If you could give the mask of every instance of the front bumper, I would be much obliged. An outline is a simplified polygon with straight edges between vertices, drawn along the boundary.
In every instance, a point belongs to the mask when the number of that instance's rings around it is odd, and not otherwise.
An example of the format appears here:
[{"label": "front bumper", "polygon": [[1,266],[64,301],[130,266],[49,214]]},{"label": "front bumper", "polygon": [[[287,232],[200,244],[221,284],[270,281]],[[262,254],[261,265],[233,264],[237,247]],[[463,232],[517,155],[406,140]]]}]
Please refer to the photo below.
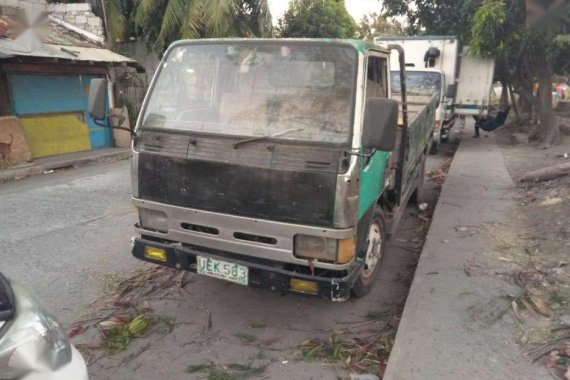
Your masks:
[{"label": "front bumper", "polygon": [[[135,230],[139,235],[148,236],[159,241],[178,242],[189,245],[209,248],[238,255],[276,262],[308,266],[307,259],[294,256],[294,240],[296,235],[308,235],[334,239],[347,239],[355,236],[356,232],[355,228],[338,229],[280,222],[269,220],[245,217],[182,207],[140,199],[133,198],[133,205],[139,209],[147,209],[160,211],[166,214],[168,218],[168,227],[166,232],[157,232],[146,229],[139,225],[135,225]],[[318,268],[334,271],[348,270],[353,263],[340,264],[317,261],[313,264]],[[235,234],[261,235],[274,240],[273,244],[266,244],[254,241],[237,239]],[[187,224],[204,226],[215,229],[217,233],[211,234],[195,231],[182,227]]]},{"label": "front bumper", "polygon": [[[316,275],[300,273],[284,265],[280,266],[270,262],[253,261],[243,256],[236,256],[235,254],[197,247],[192,248],[173,243],[172,244],[159,242],[142,238],[136,238],[133,243],[132,254],[139,259],[168,267],[181,269],[197,273],[197,256],[206,257],[249,267],[249,275],[248,286],[267,289],[283,293],[292,292],[299,293],[290,288],[290,279],[298,279],[317,283],[318,289],[316,293],[303,293],[335,301],[346,301],[350,296],[350,292],[364,264],[361,260],[357,260],[345,271],[324,271]],[[166,261],[159,261],[147,258],[144,253],[147,246],[164,249],[166,253]]]}]

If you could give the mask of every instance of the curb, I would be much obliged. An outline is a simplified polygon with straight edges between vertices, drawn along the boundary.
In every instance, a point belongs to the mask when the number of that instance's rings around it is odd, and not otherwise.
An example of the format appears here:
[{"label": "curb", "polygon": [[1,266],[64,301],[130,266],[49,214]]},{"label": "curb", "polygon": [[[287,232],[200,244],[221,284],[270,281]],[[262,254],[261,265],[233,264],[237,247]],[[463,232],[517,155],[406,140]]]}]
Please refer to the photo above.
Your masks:
[{"label": "curb", "polygon": [[505,165],[502,153],[492,134],[488,139],[462,139],[454,158],[441,192],[401,318],[400,323],[383,380],[422,380],[427,379],[450,380],[464,379],[481,380],[502,380],[507,379],[532,380],[549,378],[546,368],[532,363],[524,354],[516,338],[520,333],[517,319],[507,311],[511,310],[510,300],[504,296],[520,292],[519,288],[496,276],[485,274],[469,274],[468,267],[490,268],[490,272],[507,271],[496,256],[498,248],[494,235],[485,232],[485,225],[498,229],[510,223],[510,214],[515,206],[513,183]]},{"label": "curb", "polygon": [[0,182],[5,182],[24,178],[42,174],[47,171],[68,168],[78,168],[100,163],[104,163],[125,160],[130,158],[131,154],[130,150],[113,152],[90,157],[67,159],[63,159],[57,162],[41,164],[30,164],[28,167],[0,170]]}]

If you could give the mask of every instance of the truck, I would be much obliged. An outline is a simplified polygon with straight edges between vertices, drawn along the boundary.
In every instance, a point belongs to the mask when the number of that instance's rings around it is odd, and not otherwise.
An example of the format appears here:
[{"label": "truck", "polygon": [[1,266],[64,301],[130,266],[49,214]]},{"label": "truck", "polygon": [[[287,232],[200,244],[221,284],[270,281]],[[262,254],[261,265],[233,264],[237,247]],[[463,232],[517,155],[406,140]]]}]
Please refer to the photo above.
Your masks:
[{"label": "truck", "polygon": [[[139,216],[132,248],[133,257],[156,264],[193,272],[246,286],[317,296],[334,301],[345,301],[352,295],[364,296],[374,284],[385,255],[386,243],[395,231],[409,200],[420,201],[422,194],[426,156],[432,140],[437,99],[434,95],[417,96],[412,103],[406,100],[405,77],[401,77],[403,90],[398,98],[391,98],[389,67],[390,54],[397,46],[384,47],[368,42],[350,40],[286,39],[202,39],[175,42],[168,48],[150,85],[134,130],[131,159],[133,200]],[[95,79],[90,84],[89,112],[98,120],[105,120],[105,79]]]},{"label": "truck", "polygon": [[[462,48],[456,36],[383,36],[375,39],[375,43],[384,44],[389,43],[401,45],[404,49],[406,56],[406,66],[408,81],[407,89],[409,94],[420,92],[433,91],[437,93],[439,98],[439,105],[436,114],[434,140],[432,147],[432,153],[436,153],[440,142],[447,142],[449,138],[449,133],[453,126],[458,115],[486,116],[488,112],[490,103],[494,72],[494,60],[471,57],[466,46]],[[393,82],[399,77],[399,58],[397,54],[391,57],[391,67]],[[392,88],[397,89],[397,85]]]}]

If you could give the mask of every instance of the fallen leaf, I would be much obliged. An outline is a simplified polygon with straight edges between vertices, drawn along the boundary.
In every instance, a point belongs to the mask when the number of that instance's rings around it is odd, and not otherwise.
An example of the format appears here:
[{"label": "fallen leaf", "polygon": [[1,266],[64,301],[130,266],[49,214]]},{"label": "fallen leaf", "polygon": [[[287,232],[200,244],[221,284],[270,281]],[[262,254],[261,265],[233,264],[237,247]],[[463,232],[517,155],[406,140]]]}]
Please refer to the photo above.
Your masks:
[{"label": "fallen leaf", "polygon": [[557,351],[553,351],[546,357],[545,364],[547,368],[554,368],[557,364],[560,359],[559,352]]},{"label": "fallen leaf", "polygon": [[570,368],[569,366],[565,374],[565,378],[568,380],[570,380]]},{"label": "fallen leaf", "polygon": [[115,321],[110,320],[106,320],[99,323],[99,324],[103,330],[110,330],[115,327],[118,326],[124,325],[124,323],[122,323]]},{"label": "fallen leaf", "polygon": [[553,197],[555,198],[549,198],[541,202],[540,205],[544,206],[555,205],[563,202],[563,199],[558,197]]},{"label": "fallen leaf", "polygon": [[518,305],[516,301],[512,301],[512,306],[513,312],[515,316],[519,321],[519,322],[524,323],[524,320],[520,314]]},{"label": "fallen leaf", "polygon": [[545,316],[549,317],[551,316],[551,312],[547,304],[540,297],[531,295],[529,298],[532,303],[535,307],[537,311]]},{"label": "fallen leaf", "polygon": [[67,332],[67,335],[70,339],[84,332],[85,331],[85,327],[83,325],[79,324],[75,324],[70,327]]},{"label": "fallen leaf", "polygon": [[521,298],[520,301],[527,310],[532,317],[536,319],[537,317],[538,319],[538,315],[535,310],[535,309],[525,298]]}]

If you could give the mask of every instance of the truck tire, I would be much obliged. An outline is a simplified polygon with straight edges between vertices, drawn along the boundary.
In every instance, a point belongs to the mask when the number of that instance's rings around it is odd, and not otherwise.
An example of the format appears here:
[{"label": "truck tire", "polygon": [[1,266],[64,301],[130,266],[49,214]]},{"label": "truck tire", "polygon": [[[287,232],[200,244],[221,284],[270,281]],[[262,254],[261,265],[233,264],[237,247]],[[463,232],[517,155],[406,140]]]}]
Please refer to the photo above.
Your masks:
[{"label": "truck tire", "polygon": [[451,125],[449,125],[441,129],[440,142],[442,143],[446,143],[449,141],[449,137],[451,130]]},{"label": "truck tire", "polygon": [[371,222],[368,231],[368,236],[367,240],[368,245],[366,255],[364,258],[365,266],[360,272],[352,290],[352,294],[356,297],[362,297],[370,291],[378,277],[384,258],[385,247],[387,240],[386,230],[383,213],[379,206],[375,206]]},{"label": "truck tire", "polygon": [[417,187],[410,199],[410,203],[417,205],[421,204],[425,202],[425,185],[424,187],[425,179],[425,170],[426,160],[424,156],[421,166],[418,181]]}]

